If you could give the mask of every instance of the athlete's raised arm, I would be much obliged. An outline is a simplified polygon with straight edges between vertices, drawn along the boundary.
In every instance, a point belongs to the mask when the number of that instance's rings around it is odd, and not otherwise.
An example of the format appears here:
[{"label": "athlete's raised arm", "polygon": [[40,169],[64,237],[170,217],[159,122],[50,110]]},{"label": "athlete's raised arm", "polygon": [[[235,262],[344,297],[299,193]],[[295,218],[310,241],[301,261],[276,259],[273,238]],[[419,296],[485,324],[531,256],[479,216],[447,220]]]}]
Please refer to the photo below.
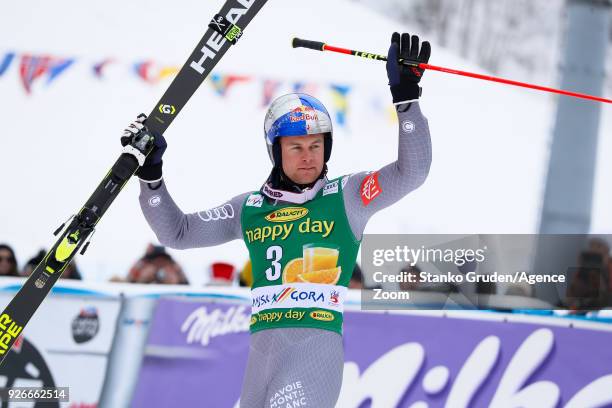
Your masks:
[{"label": "athlete's raised arm", "polygon": [[397,110],[399,126],[398,159],[377,171],[371,172],[362,172],[351,175],[346,181],[343,193],[347,215],[353,232],[356,238],[360,239],[367,222],[372,215],[398,201],[423,183],[428,175],[432,158],[431,140],[427,120],[421,112],[418,100],[421,90],[418,85],[423,73],[422,69],[399,64],[398,57],[416,62],[428,63],[430,53],[430,44],[424,41],[420,48],[418,36],[394,33],[388,55],[387,73],[394,104]]},{"label": "athlete's raised arm", "polygon": [[[162,157],[167,146],[164,136],[155,135],[155,148],[136,173],[140,180],[141,193],[139,197],[140,205],[146,220],[156,235],[161,244],[170,248],[183,249],[212,246],[224,243],[241,237],[240,215],[243,203],[249,193],[239,195],[217,207],[202,211],[186,214],[177,206],[168,191],[162,176]],[[145,129],[145,115],[141,115],[125,130],[121,143],[136,136]]]}]

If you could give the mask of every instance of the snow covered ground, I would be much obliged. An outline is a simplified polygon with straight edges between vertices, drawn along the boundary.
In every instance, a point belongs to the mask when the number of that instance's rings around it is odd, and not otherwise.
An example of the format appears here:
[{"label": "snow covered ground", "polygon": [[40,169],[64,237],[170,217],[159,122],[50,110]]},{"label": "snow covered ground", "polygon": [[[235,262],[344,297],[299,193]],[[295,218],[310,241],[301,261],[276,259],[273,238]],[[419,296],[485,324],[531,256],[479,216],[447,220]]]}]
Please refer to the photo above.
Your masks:
[{"label": "snow covered ground", "polygon": [[[51,232],[86,200],[120,152],[119,134],[138,112],[149,112],[170,82],[151,85],[137,79],[127,65],[148,58],[167,64],[181,65],[203,33],[210,17],[219,9],[222,1],[183,0],[180,5],[156,0],[88,2],[36,0],[25,3],[6,3],[0,15],[0,57],[7,51],[45,53],[78,58],[75,64],[47,88],[42,80],[35,83],[32,95],[26,95],[20,82],[16,62],[0,78],[1,153],[0,240],[15,246],[20,263],[55,241]],[[204,84],[166,133],[170,146],[165,157],[165,179],[175,200],[186,213],[214,206],[244,191],[258,189],[270,170],[262,133],[264,109],[261,105],[261,78],[285,80],[278,94],[290,92],[292,82],[301,81],[318,84],[316,95],[331,108],[334,104],[328,86],[331,82],[352,86],[347,128],[337,127],[329,173],[332,177],[356,171],[378,168],[396,158],[397,126],[388,119],[390,101],[384,64],[341,55],[290,48],[290,39],[295,36],[386,54],[391,31],[408,29],[347,0],[296,2],[270,0],[239,42],[217,67],[217,72],[250,75],[254,80],[234,86],[224,99],[216,95],[210,84]],[[422,107],[429,120],[433,141],[433,166],[426,184],[396,205],[373,217],[366,231],[370,233],[530,233],[536,231],[555,110],[556,96],[433,72],[424,76]],[[87,279],[102,281],[113,275],[123,275],[154,238],[138,206],[138,183],[132,181],[104,217],[86,256],[76,258],[80,269]],[[612,229],[612,161],[608,157],[612,147],[612,111],[603,106],[592,232],[609,233]],[[210,262],[224,259],[240,267],[248,257],[243,242],[236,241],[219,247],[184,251],[170,251],[184,267],[192,283],[204,282]],[[433,44],[432,64],[482,72],[478,67]],[[110,56],[121,62],[110,66],[102,82],[91,75],[92,62]]]}]

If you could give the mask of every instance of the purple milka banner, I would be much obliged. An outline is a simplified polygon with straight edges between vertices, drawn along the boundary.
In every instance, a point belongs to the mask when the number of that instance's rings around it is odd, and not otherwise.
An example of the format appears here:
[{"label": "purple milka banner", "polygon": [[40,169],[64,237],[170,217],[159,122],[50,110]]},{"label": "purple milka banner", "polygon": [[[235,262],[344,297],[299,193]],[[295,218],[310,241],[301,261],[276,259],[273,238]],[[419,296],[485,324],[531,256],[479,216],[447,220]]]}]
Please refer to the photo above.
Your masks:
[{"label": "purple milka banner", "polygon": [[[476,319],[488,315],[484,312],[474,312],[474,319],[463,319],[392,314],[346,312],[345,317],[345,365],[343,386],[337,408],[404,408],[464,407],[587,408],[612,406],[612,332],[526,323],[513,323]],[[146,353],[132,405],[138,407],[191,406],[233,408],[238,401],[248,349],[249,306],[230,305],[174,300],[160,300],[153,320]]]},{"label": "purple milka banner", "polygon": [[243,375],[248,355],[248,331],[250,320],[250,307],[246,305],[228,305],[216,303],[160,299],[156,307],[147,343],[147,347],[131,407],[233,407],[239,398]]},{"label": "purple milka banner", "polygon": [[[345,313],[345,366],[342,391],[338,406],[350,408],[377,407],[428,408],[439,407],[460,408],[464,407],[587,408],[612,406],[612,332],[531,324],[481,320],[371,313]],[[474,317],[485,317],[487,312],[475,312]]]}]

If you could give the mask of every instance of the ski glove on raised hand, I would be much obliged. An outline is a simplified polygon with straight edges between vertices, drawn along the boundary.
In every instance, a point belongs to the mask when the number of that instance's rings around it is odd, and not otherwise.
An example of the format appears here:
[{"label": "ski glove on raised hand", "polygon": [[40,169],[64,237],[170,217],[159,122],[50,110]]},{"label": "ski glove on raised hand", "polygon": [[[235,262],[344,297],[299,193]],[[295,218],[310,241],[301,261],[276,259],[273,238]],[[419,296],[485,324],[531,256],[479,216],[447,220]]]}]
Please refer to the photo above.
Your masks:
[{"label": "ski glove on raised hand", "polygon": [[415,35],[411,36],[407,33],[400,34],[396,32],[392,34],[391,43],[388,53],[386,67],[391,92],[394,104],[398,104],[416,100],[420,97],[421,89],[418,84],[424,72],[425,71],[417,66],[410,66],[398,62],[399,58],[414,64],[428,63],[431,52],[430,42],[424,41],[419,50],[419,37]]},{"label": "ski glove on raised hand", "polygon": [[167,147],[167,143],[163,135],[150,132],[146,126],[147,115],[141,113],[124,131],[121,138],[121,145],[125,146],[131,143],[134,138],[138,139],[143,134],[148,132],[154,136],[154,145],[153,149],[146,159],[142,166],[135,173],[140,179],[146,182],[155,182],[161,180],[162,176],[162,166],[163,164],[162,157]]}]

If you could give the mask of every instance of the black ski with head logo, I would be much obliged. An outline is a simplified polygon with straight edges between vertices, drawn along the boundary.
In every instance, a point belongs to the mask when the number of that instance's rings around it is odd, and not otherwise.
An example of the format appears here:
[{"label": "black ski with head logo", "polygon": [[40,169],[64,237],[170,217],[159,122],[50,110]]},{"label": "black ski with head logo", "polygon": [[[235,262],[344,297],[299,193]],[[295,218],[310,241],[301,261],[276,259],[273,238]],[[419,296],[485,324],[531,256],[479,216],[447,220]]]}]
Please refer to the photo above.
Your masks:
[{"label": "black ski with head logo", "polygon": [[[24,328],[63,272],[80,249],[82,255],[86,250],[95,227],[124,186],[129,180],[153,148],[153,135],[146,134],[141,138],[124,147],[123,152],[79,212],[59,227],[54,233],[60,237],[5,309],[0,316],[0,363],[4,363],[6,357],[14,354],[9,352],[12,346],[22,333]],[[221,10],[211,21],[208,29],[184,65],[148,117],[146,125],[153,133],[163,134],[200,85],[231,46],[242,35],[242,31],[268,0],[227,0]]]}]

